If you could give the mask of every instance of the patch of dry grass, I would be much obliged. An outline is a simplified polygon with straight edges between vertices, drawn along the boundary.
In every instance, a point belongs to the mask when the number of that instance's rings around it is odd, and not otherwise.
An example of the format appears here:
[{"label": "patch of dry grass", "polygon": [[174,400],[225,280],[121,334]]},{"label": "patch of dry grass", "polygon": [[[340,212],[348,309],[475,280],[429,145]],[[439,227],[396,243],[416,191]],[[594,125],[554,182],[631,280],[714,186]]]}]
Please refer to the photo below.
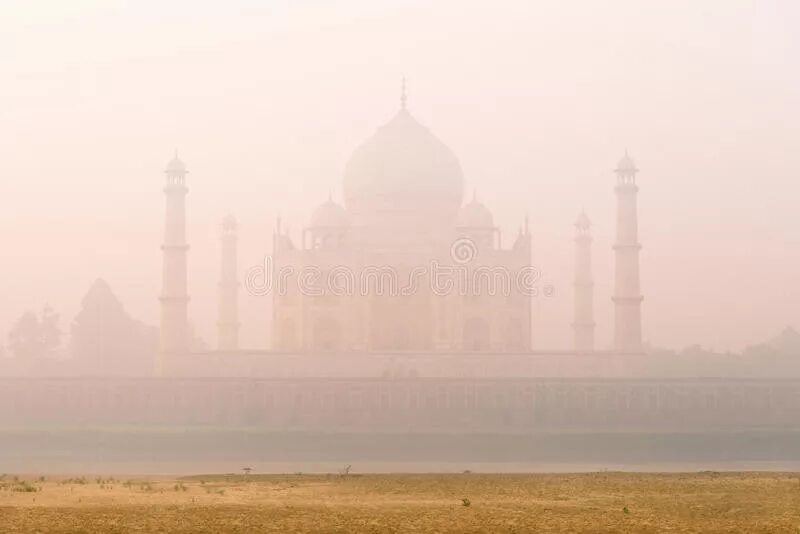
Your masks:
[{"label": "patch of dry grass", "polygon": [[794,473],[717,473],[669,474],[594,473],[566,475],[504,475],[472,474],[450,475],[241,475],[135,479],[80,477],[71,479],[18,477],[13,483],[27,482],[40,489],[32,493],[0,488],[0,532],[474,532],[588,531],[641,532],[799,532],[800,523],[800,478]]}]

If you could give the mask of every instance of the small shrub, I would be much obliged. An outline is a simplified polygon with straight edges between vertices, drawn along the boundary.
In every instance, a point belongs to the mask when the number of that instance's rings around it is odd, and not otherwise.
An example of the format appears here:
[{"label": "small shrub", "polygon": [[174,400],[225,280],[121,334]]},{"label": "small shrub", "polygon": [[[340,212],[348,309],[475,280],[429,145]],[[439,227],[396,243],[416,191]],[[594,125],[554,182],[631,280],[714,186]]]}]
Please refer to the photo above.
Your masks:
[{"label": "small shrub", "polygon": [[36,492],[40,490],[28,481],[22,480],[24,481],[19,482],[12,487],[12,491],[19,492]]},{"label": "small shrub", "polygon": [[469,498],[465,497],[461,499],[462,503],[462,506],[467,507],[471,506],[471,502]]}]

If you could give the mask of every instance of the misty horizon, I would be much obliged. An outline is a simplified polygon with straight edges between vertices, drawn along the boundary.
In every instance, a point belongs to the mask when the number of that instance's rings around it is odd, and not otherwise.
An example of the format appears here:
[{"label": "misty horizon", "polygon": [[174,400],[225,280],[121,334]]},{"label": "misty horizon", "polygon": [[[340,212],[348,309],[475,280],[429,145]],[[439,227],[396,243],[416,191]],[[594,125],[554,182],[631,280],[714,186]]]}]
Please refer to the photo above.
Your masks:
[{"label": "misty horizon", "polygon": [[[465,174],[465,203],[473,191],[492,212],[506,244],[529,216],[534,263],[555,292],[553,298],[533,300],[533,348],[562,349],[571,346],[573,222],[583,208],[592,218],[597,348],[611,345],[614,219],[614,166],[627,148],[638,165],[644,340],[655,346],[676,349],[695,344],[726,352],[768,340],[788,325],[797,327],[800,261],[795,199],[800,168],[791,125],[798,120],[797,37],[790,32],[800,13],[792,3],[665,2],[644,10],[624,1],[598,6],[575,2],[546,6],[507,1],[493,9],[443,2],[434,5],[351,2],[334,10],[306,2],[269,9],[243,1],[244,17],[207,4],[171,4],[167,7],[83,1],[45,11],[19,4],[2,8],[0,44],[13,51],[0,75],[1,119],[0,186],[4,277],[0,329],[5,334],[22,313],[48,304],[61,314],[60,328],[66,332],[93,280],[103,277],[134,318],[157,325],[164,167],[176,147],[187,165],[190,319],[199,335],[214,346],[221,218],[230,212],[239,220],[240,272],[269,255],[275,219],[280,215],[296,242],[313,209],[331,195],[341,202],[343,169],[352,151],[400,108],[400,78],[408,77],[408,110],[456,153]],[[241,295],[242,346],[269,348],[270,299]],[[437,29],[447,20],[448,40],[439,39]],[[482,45],[471,37],[477,33],[492,36]]]}]

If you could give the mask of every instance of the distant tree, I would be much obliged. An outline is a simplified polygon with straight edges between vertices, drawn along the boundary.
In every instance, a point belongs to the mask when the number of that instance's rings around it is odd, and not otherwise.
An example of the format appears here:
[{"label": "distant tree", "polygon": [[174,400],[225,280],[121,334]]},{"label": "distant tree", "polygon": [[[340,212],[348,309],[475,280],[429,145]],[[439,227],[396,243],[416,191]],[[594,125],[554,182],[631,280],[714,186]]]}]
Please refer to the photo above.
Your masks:
[{"label": "distant tree", "polygon": [[48,306],[44,306],[40,317],[30,311],[24,313],[15,323],[8,335],[8,348],[17,358],[34,359],[50,356],[54,349],[58,347],[61,341],[61,332],[58,327],[59,316]]},{"label": "distant tree", "polygon": [[88,370],[102,374],[149,374],[152,370],[153,357],[157,348],[157,330],[131,318],[105,281],[99,278],[92,285],[83,299],[81,310],[73,321],[70,347],[73,357],[86,363]]},{"label": "distant tree", "polygon": [[37,355],[40,351],[39,320],[34,312],[28,311],[18,318],[8,335],[8,346],[12,353],[18,358],[24,358],[28,359]]},{"label": "distant tree", "polygon": [[765,342],[747,347],[744,351],[744,356],[755,357],[781,357],[783,356],[796,357],[800,354],[800,333],[788,326],[777,335]]},{"label": "distant tree", "polygon": [[62,334],[58,326],[59,319],[59,315],[54,312],[51,307],[46,305],[43,309],[40,320],[40,327],[42,342],[48,352],[61,344]]}]

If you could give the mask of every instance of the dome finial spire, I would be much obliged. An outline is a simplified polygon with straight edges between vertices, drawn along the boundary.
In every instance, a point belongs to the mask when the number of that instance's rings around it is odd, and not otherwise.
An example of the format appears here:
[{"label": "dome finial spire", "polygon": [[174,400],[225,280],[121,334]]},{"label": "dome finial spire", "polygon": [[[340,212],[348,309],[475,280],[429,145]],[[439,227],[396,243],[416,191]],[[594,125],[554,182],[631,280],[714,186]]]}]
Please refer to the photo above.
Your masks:
[{"label": "dome finial spire", "polygon": [[401,110],[405,110],[407,106],[407,97],[406,84],[406,80],[405,76],[402,77],[401,92]]}]

